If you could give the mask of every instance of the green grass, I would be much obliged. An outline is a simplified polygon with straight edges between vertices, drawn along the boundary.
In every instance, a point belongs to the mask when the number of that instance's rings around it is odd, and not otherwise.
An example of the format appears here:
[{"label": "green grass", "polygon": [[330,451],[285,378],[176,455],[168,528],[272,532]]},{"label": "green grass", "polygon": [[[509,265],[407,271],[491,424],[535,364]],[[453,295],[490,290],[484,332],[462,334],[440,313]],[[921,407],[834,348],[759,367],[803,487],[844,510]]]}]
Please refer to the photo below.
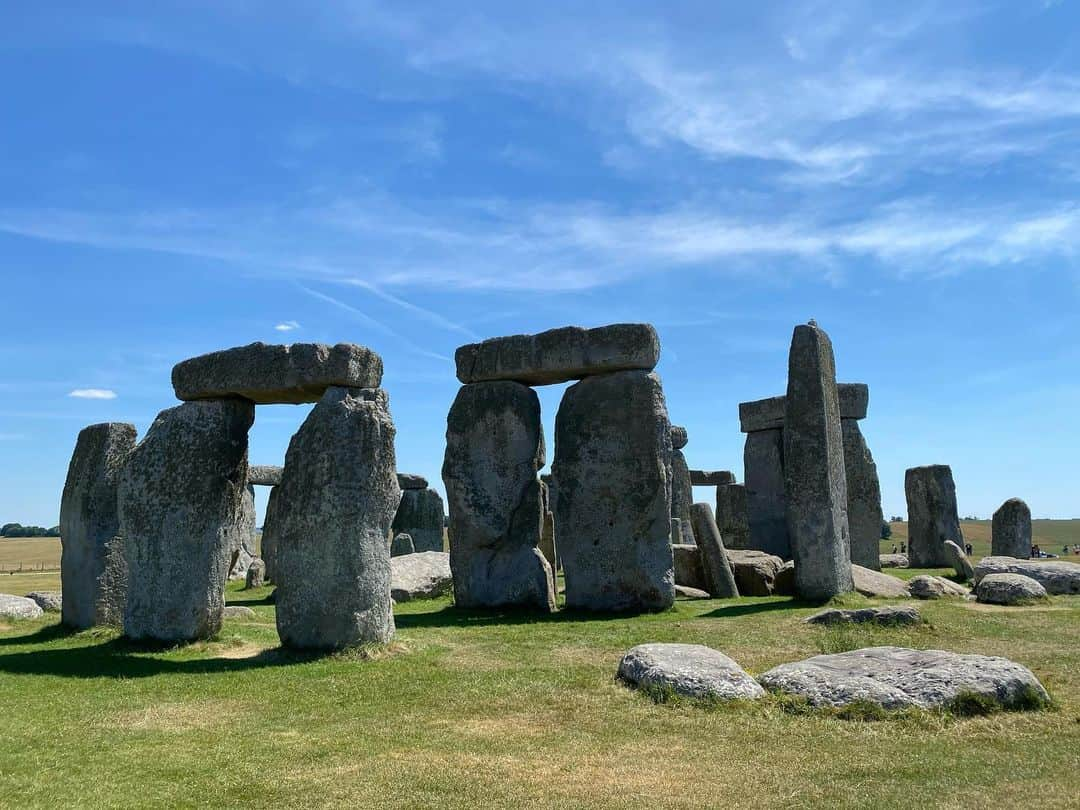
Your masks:
[{"label": "green grass", "polygon": [[[1040,545],[1043,551],[1060,555],[1064,546],[1080,543],[1080,519],[1069,520],[1032,520],[1033,543]],[[965,541],[973,546],[972,558],[977,559],[991,554],[991,521],[986,520],[960,522]],[[894,544],[899,547],[901,542],[907,543],[907,523],[891,522],[892,536],[887,540],[881,540],[880,553],[890,553]],[[1070,557],[1073,562],[1080,562],[1080,557]]]},{"label": "green grass", "polygon": [[[130,646],[109,629],[67,635],[51,618],[0,626],[0,806],[68,806],[285,807],[374,805],[390,807],[766,807],[875,806],[977,806],[988,795],[996,805],[1025,804],[1036,794],[1041,808],[1075,806],[1080,730],[1080,597],[1058,597],[1045,607],[995,610],[947,600],[920,605],[928,623],[914,628],[859,628],[857,638],[802,623],[816,609],[782,597],[680,603],[667,613],[634,617],[462,612],[442,600],[398,606],[398,639],[387,649],[324,657],[293,655],[278,647],[268,589],[245,593],[230,585],[228,601],[252,606],[256,620],[228,622],[219,640],[157,651]],[[780,697],[731,705],[652,699],[616,681],[617,660],[630,646],[649,641],[701,642],[726,652],[752,673],[823,651],[873,643],[1005,655],[1033,669],[1058,702],[1053,711],[977,714],[909,712],[884,714],[863,705],[836,714],[807,709]]]}]

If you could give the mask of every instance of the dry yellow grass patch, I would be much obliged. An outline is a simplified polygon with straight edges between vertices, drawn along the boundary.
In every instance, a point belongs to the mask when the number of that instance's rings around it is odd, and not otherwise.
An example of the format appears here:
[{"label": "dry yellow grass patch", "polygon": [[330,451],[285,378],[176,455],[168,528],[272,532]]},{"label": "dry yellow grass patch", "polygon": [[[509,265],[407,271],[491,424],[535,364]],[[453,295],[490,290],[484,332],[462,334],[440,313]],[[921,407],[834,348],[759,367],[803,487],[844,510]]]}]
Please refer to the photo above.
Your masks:
[{"label": "dry yellow grass patch", "polygon": [[182,732],[205,729],[231,722],[243,713],[245,705],[239,701],[223,700],[213,700],[188,703],[161,703],[134,710],[128,710],[112,714],[99,725],[103,728],[139,731]]},{"label": "dry yellow grass patch", "polygon": [[1037,612],[1067,611],[1071,608],[1067,606],[1049,604],[1045,605],[1024,605],[1008,606],[988,604],[973,602],[964,602],[963,606],[970,610],[978,612],[1001,613],[1026,612],[1024,613]]}]

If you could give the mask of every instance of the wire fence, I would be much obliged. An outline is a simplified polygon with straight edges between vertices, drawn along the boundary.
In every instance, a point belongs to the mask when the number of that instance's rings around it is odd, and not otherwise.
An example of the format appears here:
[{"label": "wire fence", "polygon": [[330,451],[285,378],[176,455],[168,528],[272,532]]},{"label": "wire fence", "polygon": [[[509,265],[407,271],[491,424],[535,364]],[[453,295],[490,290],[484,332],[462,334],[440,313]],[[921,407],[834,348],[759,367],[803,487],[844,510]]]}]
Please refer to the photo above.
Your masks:
[{"label": "wire fence", "polygon": [[61,570],[59,565],[44,562],[32,563],[0,563],[0,575],[5,574],[58,572]]}]

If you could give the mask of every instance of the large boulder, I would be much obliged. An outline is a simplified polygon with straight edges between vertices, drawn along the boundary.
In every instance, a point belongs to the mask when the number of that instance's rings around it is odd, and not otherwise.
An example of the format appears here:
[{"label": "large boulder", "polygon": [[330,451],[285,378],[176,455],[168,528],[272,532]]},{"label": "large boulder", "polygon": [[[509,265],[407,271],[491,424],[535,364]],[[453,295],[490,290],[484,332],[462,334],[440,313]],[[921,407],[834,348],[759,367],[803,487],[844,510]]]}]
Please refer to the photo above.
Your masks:
[{"label": "large boulder", "polygon": [[51,612],[55,613],[62,612],[62,596],[61,592],[53,591],[34,591],[26,594],[26,598],[30,599],[36,603],[44,612]]},{"label": "large boulder", "polygon": [[672,544],[675,579],[676,585],[690,587],[707,591],[708,587],[703,568],[701,550],[697,545],[685,544]]},{"label": "large boulder", "polygon": [[175,642],[208,638],[220,631],[224,584],[236,551],[242,547],[249,529],[245,522],[248,432],[254,418],[254,406],[249,400],[229,399],[189,402],[161,412],[122,468],[118,491],[120,522],[128,585],[123,620],[124,633],[131,638]]},{"label": "large boulder", "polygon": [[885,606],[859,609],[827,609],[811,616],[804,621],[809,624],[824,625],[829,626],[841,624],[860,624],[867,623],[885,626],[893,626],[916,625],[922,621],[918,608],[910,606]]},{"label": "large boulder", "polygon": [[0,619],[33,619],[41,617],[43,613],[42,607],[34,600],[26,597],[8,594],[0,593]]},{"label": "large boulder", "polygon": [[117,489],[121,470],[136,443],[136,428],[127,423],[104,423],[89,426],[80,431],[69,466],[60,506],[61,560],[61,584],[65,598],[62,613],[63,624],[79,629],[107,623],[123,610],[125,592],[116,588],[106,588],[108,547],[119,531]]},{"label": "large boulder", "polygon": [[716,598],[735,598],[739,596],[739,592],[720,532],[715,521],[709,503],[694,503],[691,510],[695,535],[699,538],[698,545],[701,550],[701,560],[706,590]]},{"label": "large boulder", "polygon": [[391,595],[396,602],[400,603],[416,599],[440,597],[452,591],[453,583],[450,562],[450,553],[427,551],[391,558]]},{"label": "large boulder", "polygon": [[1080,594],[1080,564],[1057,560],[1022,560],[1004,557],[991,556],[983,559],[975,566],[973,580],[977,586],[986,575],[997,573],[1006,573],[1019,574],[1032,578],[1041,584],[1050,595],[1070,594]]},{"label": "large boulder", "polygon": [[787,525],[783,460],[783,431],[779,428],[748,433],[744,447],[745,493],[748,536],[744,545],[737,545],[729,539],[728,548],[753,548],[788,559],[791,555],[791,548]]},{"label": "large boulder", "polygon": [[591,329],[571,326],[550,330],[537,334],[500,337],[462,346],[456,350],[455,359],[458,379],[464,384],[508,379],[527,385],[545,385],[581,379],[587,376],[634,369],[647,371],[653,369],[659,360],[660,345],[656,330],[649,324],[615,324]]},{"label": "large boulder", "polygon": [[[401,500],[395,515],[392,528],[394,533],[404,533],[411,536],[416,551],[442,551],[445,521],[443,501],[437,490],[426,488],[412,488],[403,490]],[[398,475],[399,484],[402,476]]]},{"label": "large boulder", "polygon": [[908,510],[908,552],[910,568],[930,568],[951,566],[944,543],[951,540],[963,549],[964,542],[957,511],[956,495],[951,468],[946,465],[932,465],[907,469],[905,476],[905,492]]},{"label": "large boulder", "polygon": [[854,590],[863,595],[871,597],[888,598],[905,598],[909,596],[908,584],[903,580],[897,577],[857,565],[851,565]]},{"label": "large boulder", "polygon": [[719,651],[697,644],[650,643],[638,645],[627,652],[621,660],[618,669],[618,677],[629,685],[647,689],[662,695],[668,692],[687,697],[727,700],[738,699],[758,699],[764,695],[764,690],[733,660]]},{"label": "large boulder", "polygon": [[773,596],[777,576],[784,567],[784,561],[778,557],[758,550],[748,550],[726,549],[726,555],[731,566],[739,594],[743,596]]},{"label": "large boulder", "polygon": [[950,564],[957,575],[967,581],[973,580],[974,574],[974,570],[964,550],[950,539],[944,542],[945,552]]},{"label": "large boulder", "polygon": [[982,576],[975,590],[977,601],[981,603],[1003,605],[1024,605],[1044,601],[1048,598],[1047,590],[1036,580],[1020,574],[1006,573],[995,573]]},{"label": "large boulder", "polygon": [[537,471],[546,462],[538,396],[533,390],[517,382],[499,381],[464,385],[459,391],[447,418],[446,448],[442,473],[447,493],[450,516],[450,554],[456,605],[463,608],[525,606],[553,612],[555,605],[552,570],[539,548],[544,508]]},{"label": "large boulder", "polygon": [[804,599],[825,600],[853,589],[847,516],[847,490],[839,402],[832,345],[826,333],[812,322],[794,329],[789,357],[788,384],[784,422],[784,461],[787,522],[794,563],[797,593]]},{"label": "large boulder", "polygon": [[336,649],[359,644],[389,642],[395,630],[390,601],[391,571],[387,535],[401,495],[395,472],[395,427],[389,412],[387,393],[383,390],[331,387],[326,392],[290,441],[279,491],[281,501],[288,504],[280,519],[276,566],[281,576],[275,592],[278,633],[284,645],[305,649]]},{"label": "large boulder", "polygon": [[257,342],[248,345],[214,352],[182,361],[173,368],[172,381],[177,398],[184,401],[230,397],[242,397],[258,404],[296,404],[317,402],[329,387],[377,388],[381,383],[383,368],[381,357],[369,348],[353,344],[328,345],[304,343],[288,345],[271,345]]},{"label": "large boulder", "polygon": [[909,561],[906,554],[883,554],[879,556],[879,568],[905,568],[909,567]]},{"label": "large boulder", "polygon": [[883,519],[880,486],[876,465],[856,419],[843,418],[841,424],[847,492],[847,516],[850,539],[852,563],[875,570],[880,568],[879,551]]},{"label": "large boulder", "polygon": [[1022,559],[1027,559],[1031,556],[1032,544],[1032,528],[1030,507],[1020,498],[1012,498],[1005,501],[992,516],[992,555]]},{"label": "large boulder", "polygon": [[918,575],[908,580],[908,589],[911,596],[920,599],[929,600],[947,597],[965,597],[970,593],[969,589],[946,578],[929,575]]},{"label": "large boulder", "polygon": [[1028,707],[1033,696],[1046,703],[1050,699],[1042,685],[1030,670],[1005,658],[976,655],[964,655],[938,650],[916,650],[897,647],[873,647],[832,655],[820,655],[798,662],[780,665],[761,675],[758,680],[767,690],[800,696],[814,706],[842,707],[855,702],[871,702],[888,709],[920,708],[925,709],[944,708],[961,696],[974,693],[995,701],[1006,709]]},{"label": "large boulder", "polygon": [[608,611],[668,609],[674,602],[674,574],[670,535],[671,436],[665,400],[659,376],[645,371],[624,371],[587,378],[566,390],[556,417],[556,453],[552,471],[558,483],[556,518],[559,555],[566,578],[566,605],[570,607]]},{"label": "large boulder", "polygon": [[266,576],[266,567],[265,562],[261,559],[256,557],[251,562],[245,576],[245,589],[253,589],[265,586]]}]

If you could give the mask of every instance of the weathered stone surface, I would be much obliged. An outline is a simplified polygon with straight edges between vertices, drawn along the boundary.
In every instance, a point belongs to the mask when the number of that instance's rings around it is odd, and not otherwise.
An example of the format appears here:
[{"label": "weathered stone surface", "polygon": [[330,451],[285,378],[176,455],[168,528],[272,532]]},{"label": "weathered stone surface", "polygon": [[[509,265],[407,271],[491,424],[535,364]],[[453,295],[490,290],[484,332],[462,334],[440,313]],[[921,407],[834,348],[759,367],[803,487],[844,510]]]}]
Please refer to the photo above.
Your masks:
[{"label": "weathered stone surface", "polygon": [[704,575],[705,589],[716,598],[735,598],[739,596],[739,592],[720,532],[713,517],[711,507],[706,503],[694,503],[691,510],[695,536],[699,538],[700,558]]},{"label": "weathered stone surface", "polygon": [[888,598],[904,598],[909,596],[908,586],[905,581],[897,577],[857,565],[852,565],[851,569],[854,588],[860,594],[871,597]]},{"label": "weathered stone surface", "polygon": [[1012,558],[992,556],[981,559],[975,567],[973,580],[977,586],[985,576],[995,573],[1010,573],[1023,575],[1038,581],[1050,595],[1070,594],[1080,594],[1080,564],[1057,560],[1053,561],[1043,560],[1020,560]]},{"label": "weathered stone surface", "polygon": [[[741,430],[745,433],[784,428],[786,396],[778,396],[739,404]],[[868,386],[863,383],[837,383],[837,391],[841,418],[860,420],[866,417],[868,406]]]},{"label": "weathered stone surface", "polygon": [[265,586],[266,576],[266,566],[264,561],[256,556],[251,562],[245,576],[245,589],[253,589]]},{"label": "weathered stone surface", "polygon": [[675,589],[676,599],[695,600],[708,599],[712,596],[707,592],[698,588],[689,587],[676,584]]},{"label": "weathered stone surface", "polygon": [[735,483],[735,477],[733,473],[729,471],[688,470],[692,486],[721,486]]},{"label": "weathered stone surface", "polygon": [[660,344],[655,330],[650,324],[615,324],[591,329],[571,326],[550,330],[534,335],[518,335],[494,338],[478,343],[461,346],[455,353],[457,376],[462,383],[508,380],[528,385],[546,385],[580,379],[589,376],[627,370],[652,370],[659,360]]},{"label": "weathered stone surface", "polygon": [[680,585],[699,589],[708,590],[699,547],[695,545],[685,544],[673,544],[672,547],[676,585]]},{"label": "weathered stone surface", "polygon": [[[69,466],[60,508],[61,556],[61,582],[65,599],[62,614],[63,624],[80,629],[107,622],[98,613],[98,603],[102,594],[102,581],[106,567],[107,545],[119,531],[117,488],[122,467],[135,445],[136,431],[133,425],[122,423],[105,423],[88,426],[80,432]],[[124,593],[112,594],[119,600],[116,606],[122,609]]]},{"label": "weathered stone surface", "polygon": [[465,385],[460,389],[448,415],[447,442],[442,472],[450,509],[450,554],[456,606],[468,608],[522,605],[552,612],[555,608],[552,570],[539,547],[543,516],[540,485],[536,471],[546,463],[539,401],[534,391],[518,382],[499,381]]},{"label": "weathered stone surface", "polygon": [[879,556],[880,568],[905,568],[909,566],[909,561],[906,554],[883,554]]},{"label": "weathered stone surface", "polygon": [[687,429],[682,426],[677,426],[673,425],[671,428],[672,446],[673,450],[682,450],[688,443],[688,436]]},{"label": "weathered stone surface", "polygon": [[961,547],[965,547],[957,510],[955,487],[950,467],[946,465],[932,465],[907,469],[905,476],[905,490],[908,512],[908,552],[910,567],[915,568],[945,567],[950,565],[944,544],[949,539]]},{"label": "weathered stone surface", "polygon": [[240,547],[234,550],[229,569],[228,580],[244,580],[248,569],[258,553],[257,548],[258,540],[254,492],[253,486],[248,482],[243,494],[241,514],[238,527],[241,539]]},{"label": "weathered stone surface", "polygon": [[957,575],[968,581],[972,580],[974,576],[974,569],[964,550],[951,540],[947,540],[944,544],[949,563],[953,568]]},{"label": "weathered stone surface", "polygon": [[1032,537],[1031,512],[1026,503],[1018,498],[1011,498],[1003,503],[992,516],[992,555],[1025,559],[1031,557]]},{"label": "weathered stone surface", "polygon": [[275,465],[250,465],[248,475],[248,484],[255,486],[267,486],[272,487],[280,484],[283,467]]},{"label": "weathered stone surface", "polygon": [[448,593],[452,590],[453,584],[450,562],[450,553],[429,551],[391,558],[391,594],[394,600],[399,603],[422,598],[434,598]]},{"label": "weathered stone surface", "polygon": [[671,516],[680,520],[681,543],[691,544],[696,543],[690,517],[690,508],[693,502],[693,493],[689,471],[684,454],[679,450],[672,450],[672,483]]},{"label": "weathered stone surface", "polygon": [[778,557],[758,550],[744,550],[726,549],[727,556],[731,566],[739,594],[743,596],[768,596],[773,594],[777,575],[784,566],[784,561]]},{"label": "weathered stone surface", "polygon": [[715,521],[726,547],[745,549],[751,547],[746,486],[738,484],[728,484],[716,487],[716,508]]},{"label": "weathered stone surface", "polygon": [[767,689],[801,696],[815,706],[844,706],[857,701],[869,701],[890,710],[916,707],[926,709],[943,708],[963,693],[976,693],[996,701],[1006,708],[1024,706],[1032,692],[1048,701],[1045,689],[1030,670],[1007,659],[978,655],[964,655],[938,650],[917,650],[895,647],[874,647],[833,655],[819,655],[800,662],[784,664],[764,673],[758,680]]},{"label": "weathered stone surface", "polygon": [[127,562],[124,551],[124,538],[118,535],[106,542],[104,552],[104,569],[98,581],[98,591],[95,607],[97,624],[122,627],[126,605],[128,573]]},{"label": "weathered stone surface", "polygon": [[1004,605],[1024,605],[1046,600],[1048,596],[1047,591],[1042,584],[1028,576],[1010,573],[995,573],[982,576],[975,590],[977,601],[981,603]]},{"label": "weathered stone surface", "polygon": [[804,599],[824,600],[853,589],[847,516],[847,488],[834,359],[831,343],[826,333],[814,324],[797,326],[794,330],[789,357],[789,370],[784,429],[785,496],[788,528],[794,562],[797,593]]},{"label": "weathered stone surface", "polygon": [[367,347],[343,343],[335,345],[305,343],[278,345],[256,342],[246,346],[217,351],[182,361],[173,368],[172,381],[177,398],[183,401],[232,397],[242,397],[258,404],[289,403],[293,404],[317,402],[329,387],[377,388],[381,383],[383,368],[381,357]]},{"label": "weathered stone surface", "polygon": [[33,600],[29,598],[0,592],[0,619],[34,619],[43,616],[43,609]]},{"label": "weathered stone surface", "polygon": [[628,651],[619,664],[618,677],[629,685],[696,698],[733,699],[757,699],[764,695],[762,688],[732,659],[718,651],[702,645],[684,644],[653,643],[639,645]]},{"label": "weathered stone surface", "polygon": [[279,496],[280,490],[278,485],[270,490],[263,522],[260,556],[266,567],[266,578],[276,584],[280,584],[280,573],[277,567],[277,556],[280,518],[279,511]]},{"label": "weathered stone surface", "polygon": [[738,545],[729,538],[728,545],[732,548],[752,548],[787,559],[791,558],[791,548],[787,525],[783,457],[783,432],[779,428],[748,433],[744,447],[744,464],[748,531],[746,545]]},{"label": "weathered stone surface", "polygon": [[844,418],[841,423],[847,494],[847,513],[851,550],[851,561],[866,568],[878,569],[880,565],[879,553],[883,518],[880,487],[876,465],[856,420]]},{"label": "weathered stone surface", "polygon": [[794,571],[794,561],[788,560],[776,574],[773,583],[773,595],[778,595],[797,596]]},{"label": "weathered stone surface", "polygon": [[867,415],[869,398],[868,385],[864,383],[838,383],[837,387],[841,419],[863,420]]},{"label": "weathered stone surface", "polygon": [[251,620],[258,617],[254,610],[246,606],[238,605],[230,605],[223,608],[223,619],[238,620]]},{"label": "weathered stone surface", "polygon": [[542,524],[539,548],[547,561],[554,575],[558,569],[557,550],[555,542],[554,519],[549,485],[542,477],[540,486],[541,492],[542,516]]},{"label": "weathered stone surface", "polygon": [[945,578],[929,575],[918,575],[908,581],[908,588],[911,596],[921,599],[935,599],[947,597],[962,597],[968,594],[969,590],[963,586]]},{"label": "weathered stone surface", "polygon": [[395,429],[388,407],[388,397],[383,390],[330,387],[290,441],[281,485],[276,488],[280,501],[288,507],[280,511],[276,569],[281,575],[276,590],[277,629],[283,644],[294,648],[335,649],[357,644],[387,643],[395,631],[390,602],[391,572],[387,535],[400,498],[394,447]]},{"label": "weathered stone surface", "polygon": [[409,490],[424,490],[428,488],[429,484],[426,478],[418,474],[404,473],[398,472],[397,477],[400,489],[404,491]]},{"label": "weathered stone surface", "polygon": [[854,609],[828,609],[813,615],[805,620],[809,624],[829,625],[859,623],[869,623],[887,626],[918,625],[921,621],[921,616],[917,608],[908,606],[885,606],[881,607]]},{"label": "weathered stone surface", "polygon": [[119,513],[128,584],[123,623],[125,634],[131,638],[178,642],[211,637],[220,630],[223,602],[223,588],[233,557],[246,539],[245,506],[247,471],[247,434],[255,416],[252,402],[239,399],[188,402],[161,412],[122,468],[118,490]]},{"label": "weathered stone surface", "polygon": [[62,611],[62,596],[61,592],[53,591],[35,591],[26,594],[26,598],[30,599],[36,603],[44,612],[52,612],[54,613]]},{"label": "weathered stone surface", "polygon": [[566,606],[611,611],[667,609],[674,601],[674,572],[670,540],[671,466],[671,438],[666,405],[659,376],[643,371],[625,371],[585,379],[566,390],[556,417],[556,455],[552,469],[558,482],[556,521],[559,553],[566,579]]},{"label": "weathered stone surface", "polygon": [[397,533],[391,541],[390,552],[391,557],[401,556],[415,553],[413,538],[408,533]]},{"label": "weathered stone surface", "polygon": [[410,534],[416,551],[442,551],[445,524],[444,503],[439,493],[433,489],[425,488],[404,489],[393,523],[393,532]]}]

